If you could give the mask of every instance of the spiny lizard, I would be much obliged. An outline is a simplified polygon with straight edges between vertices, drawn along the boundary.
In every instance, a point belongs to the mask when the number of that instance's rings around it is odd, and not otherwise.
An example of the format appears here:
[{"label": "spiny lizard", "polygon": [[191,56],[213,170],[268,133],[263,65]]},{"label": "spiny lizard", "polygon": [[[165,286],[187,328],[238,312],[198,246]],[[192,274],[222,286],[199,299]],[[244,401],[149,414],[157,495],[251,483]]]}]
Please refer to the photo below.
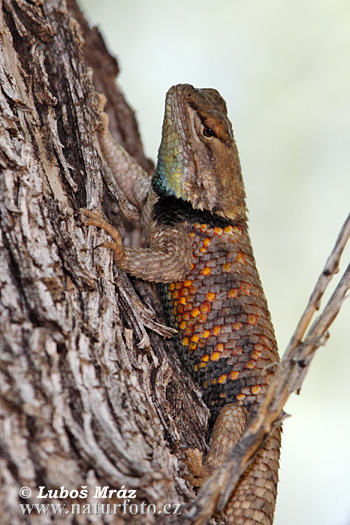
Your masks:
[{"label": "spiny lizard", "polygon": [[[120,187],[130,202],[142,211],[148,236],[148,249],[124,247],[119,233],[96,212],[84,210],[89,219],[86,224],[104,228],[114,240],[104,245],[113,249],[115,261],[118,267],[139,278],[158,283],[158,291],[170,325],[177,329],[176,347],[185,366],[202,387],[204,400],[210,409],[212,433],[209,452],[202,466],[200,453],[188,454],[194,484],[200,485],[215,467],[224,461],[229,450],[240,439],[250,415],[266,390],[278,359],[277,347],[268,309],[256,266],[248,233],[245,194],[238,153],[225,102],[215,89],[197,89],[187,84],[174,86],[167,92],[162,137],[156,169],[152,180],[109,135],[107,118],[104,113],[99,139],[103,154],[115,175]],[[280,430],[276,428],[242,478],[225,510],[226,523],[243,524],[272,524],[277,490],[280,441]]]}]

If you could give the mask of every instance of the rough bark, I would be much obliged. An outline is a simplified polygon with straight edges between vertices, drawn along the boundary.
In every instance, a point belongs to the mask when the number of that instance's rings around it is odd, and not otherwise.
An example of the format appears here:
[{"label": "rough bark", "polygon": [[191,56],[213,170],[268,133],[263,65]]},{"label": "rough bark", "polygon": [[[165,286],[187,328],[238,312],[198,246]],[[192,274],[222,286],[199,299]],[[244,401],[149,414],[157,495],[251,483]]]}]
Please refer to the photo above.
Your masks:
[{"label": "rough bark", "polygon": [[[107,250],[93,249],[104,238],[104,234],[84,228],[78,212],[79,207],[104,207],[110,218],[121,221],[115,202],[125,205],[115,189],[107,166],[101,157],[96,136],[96,90],[104,92],[109,102],[108,108],[113,136],[150,172],[153,164],[144,155],[134,116],[114,81],[118,70],[117,62],[109,55],[97,30],[90,30],[74,1],[47,0],[43,3],[24,0],[4,0],[0,5],[0,171],[0,380],[1,390],[0,445],[1,485],[0,494],[1,524],[51,523],[53,514],[24,516],[20,504],[65,502],[64,523],[122,523],[126,522],[163,523],[162,515],[102,514],[92,509],[90,515],[70,515],[70,504],[123,503],[124,497],[94,498],[96,487],[136,489],[136,498],[129,503],[157,504],[158,511],[164,504],[185,503],[194,495],[180,474],[181,464],[174,453],[185,445],[204,449],[207,412],[193,383],[169,350],[171,342],[144,328],[153,324],[149,313],[136,298],[133,285],[126,275],[116,269]],[[87,486],[88,498],[37,498],[40,485],[46,490],[64,487],[69,491]],[[19,489],[24,486],[32,489],[29,499],[19,497]],[[147,290],[148,305],[156,307],[150,286]]]}]

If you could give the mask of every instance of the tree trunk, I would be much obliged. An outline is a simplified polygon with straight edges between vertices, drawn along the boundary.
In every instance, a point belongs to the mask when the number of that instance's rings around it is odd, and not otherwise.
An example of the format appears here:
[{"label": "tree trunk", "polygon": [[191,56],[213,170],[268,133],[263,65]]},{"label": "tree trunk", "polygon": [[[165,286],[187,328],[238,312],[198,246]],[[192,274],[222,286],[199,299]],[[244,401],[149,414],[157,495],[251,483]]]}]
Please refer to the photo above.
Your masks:
[{"label": "tree trunk", "polygon": [[[128,210],[100,153],[96,133],[96,90],[106,94],[111,133],[150,173],[153,164],[144,156],[134,116],[114,82],[119,69],[115,60],[109,55],[97,30],[89,28],[74,1],[47,0],[43,3],[29,0],[3,0],[0,9],[1,24],[0,149],[0,277],[0,379],[1,391],[0,448],[1,480],[0,503],[2,524],[52,523],[54,509],[28,511],[27,504],[64,504],[65,523],[164,523],[165,515],[153,513],[169,503],[168,512],[176,510],[172,505],[193,499],[193,493],[181,476],[181,464],[173,453],[185,446],[205,448],[207,411],[193,382],[178,362],[171,342],[144,327],[151,327],[162,333],[148,310],[158,307],[151,286],[144,285],[141,291],[147,299],[148,309],[141,304],[128,277],[114,267],[110,252],[93,248],[107,238],[104,233],[84,227],[78,211],[80,207],[103,207],[109,218],[121,227],[120,209]],[[103,493],[103,487],[116,490],[114,494]],[[130,229],[130,223],[124,223],[125,235]]]}]

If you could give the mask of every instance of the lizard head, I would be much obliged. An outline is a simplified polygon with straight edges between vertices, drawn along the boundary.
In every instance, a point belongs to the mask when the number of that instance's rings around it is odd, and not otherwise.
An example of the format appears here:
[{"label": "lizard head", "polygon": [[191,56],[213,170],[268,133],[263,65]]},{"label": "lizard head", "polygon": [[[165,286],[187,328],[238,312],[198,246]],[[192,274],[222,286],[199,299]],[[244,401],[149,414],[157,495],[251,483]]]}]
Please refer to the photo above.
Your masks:
[{"label": "lizard head", "polygon": [[193,208],[210,211],[228,219],[237,220],[245,218],[245,194],[238,152],[233,135],[232,126],[227,116],[226,102],[215,89],[196,89],[190,85],[184,84],[173,86],[168,92],[166,97],[162,139],[158,154],[158,160],[152,183],[157,194],[176,197],[190,202]]}]

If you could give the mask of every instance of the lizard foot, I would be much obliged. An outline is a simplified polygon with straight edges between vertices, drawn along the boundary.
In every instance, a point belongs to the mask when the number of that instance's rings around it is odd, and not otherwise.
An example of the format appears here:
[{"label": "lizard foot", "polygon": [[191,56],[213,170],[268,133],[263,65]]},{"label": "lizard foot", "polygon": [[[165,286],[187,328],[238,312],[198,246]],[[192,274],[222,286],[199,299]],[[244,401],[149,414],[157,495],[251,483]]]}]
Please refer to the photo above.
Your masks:
[{"label": "lizard foot", "polygon": [[186,457],[184,461],[191,473],[184,477],[194,486],[198,487],[202,486],[215,469],[217,467],[224,462],[233,446],[237,443],[244,431],[246,424],[248,414],[245,408],[232,404],[227,404],[221,411],[216,421],[211,435],[209,451],[204,461],[202,452],[197,449],[189,449],[185,450]]},{"label": "lizard foot", "polygon": [[121,236],[118,230],[113,227],[113,226],[104,219],[100,211],[89,210],[85,208],[81,208],[80,211],[89,219],[83,223],[87,226],[94,226],[103,229],[113,240],[113,242],[109,241],[102,243],[97,247],[102,247],[112,249],[115,261],[118,266],[121,267],[125,256],[125,254]]},{"label": "lizard foot", "polygon": [[104,110],[107,100],[104,94],[98,92],[97,97],[97,103],[98,119],[96,125],[96,130],[100,133],[108,132],[109,126],[109,118],[107,114]]},{"label": "lizard foot", "polygon": [[184,451],[186,457],[182,459],[189,469],[190,473],[183,477],[193,485],[191,486],[200,487],[203,485],[210,475],[210,474],[203,464],[203,454],[200,450],[196,448],[197,449],[187,449]]}]

